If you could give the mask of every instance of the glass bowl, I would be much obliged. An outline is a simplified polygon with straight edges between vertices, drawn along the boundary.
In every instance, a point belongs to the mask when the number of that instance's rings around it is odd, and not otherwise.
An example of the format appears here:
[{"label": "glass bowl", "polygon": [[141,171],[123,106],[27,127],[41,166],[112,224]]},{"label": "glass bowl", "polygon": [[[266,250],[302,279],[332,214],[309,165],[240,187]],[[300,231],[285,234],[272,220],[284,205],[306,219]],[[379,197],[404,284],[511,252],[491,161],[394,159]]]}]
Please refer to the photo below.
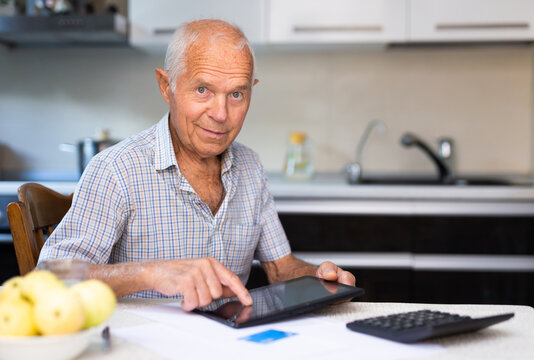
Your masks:
[{"label": "glass bowl", "polygon": [[89,345],[93,337],[101,334],[106,325],[101,324],[75,333],[60,335],[33,336],[23,337],[16,337],[0,336],[0,359],[7,360],[33,359],[46,360],[62,360],[73,359],[83,352]]}]

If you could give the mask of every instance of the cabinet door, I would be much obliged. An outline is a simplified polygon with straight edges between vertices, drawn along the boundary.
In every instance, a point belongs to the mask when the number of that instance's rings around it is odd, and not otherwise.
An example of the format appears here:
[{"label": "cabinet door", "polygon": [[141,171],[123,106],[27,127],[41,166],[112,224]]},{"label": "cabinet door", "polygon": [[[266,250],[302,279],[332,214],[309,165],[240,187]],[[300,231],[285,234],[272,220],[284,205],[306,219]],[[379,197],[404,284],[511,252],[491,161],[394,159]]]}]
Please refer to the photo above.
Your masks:
[{"label": "cabinet door", "polygon": [[342,43],[355,42],[366,43],[392,41],[404,41],[406,37],[406,0],[332,0],[328,1],[320,0],[269,0],[268,41],[274,43]]},{"label": "cabinet door", "polygon": [[414,41],[491,41],[530,40],[534,39],[534,1],[527,0],[411,0],[410,13],[409,40]]},{"label": "cabinet door", "polygon": [[196,19],[211,18],[216,18],[228,21],[240,27],[251,43],[262,43],[264,38],[264,0],[197,0],[193,1],[187,0],[131,0],[129,4],[130,38],[130,43],[135,46],[146,46],[165,47],[169,42],[173,33],[182,23]]}]

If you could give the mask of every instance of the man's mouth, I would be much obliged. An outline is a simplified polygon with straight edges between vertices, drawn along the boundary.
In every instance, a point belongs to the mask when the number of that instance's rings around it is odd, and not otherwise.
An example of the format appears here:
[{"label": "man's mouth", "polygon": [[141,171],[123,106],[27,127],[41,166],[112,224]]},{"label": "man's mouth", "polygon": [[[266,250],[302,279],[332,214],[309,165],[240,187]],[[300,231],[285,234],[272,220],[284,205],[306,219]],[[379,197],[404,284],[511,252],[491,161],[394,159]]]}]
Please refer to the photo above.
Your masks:
[{"label": "man's mouth", "polygon": [[211,130],[204,128],[200,128],[209,135],[217,137],[221,137],[225,135],[227,133],[225,132],[218,131],[212,130]]}]

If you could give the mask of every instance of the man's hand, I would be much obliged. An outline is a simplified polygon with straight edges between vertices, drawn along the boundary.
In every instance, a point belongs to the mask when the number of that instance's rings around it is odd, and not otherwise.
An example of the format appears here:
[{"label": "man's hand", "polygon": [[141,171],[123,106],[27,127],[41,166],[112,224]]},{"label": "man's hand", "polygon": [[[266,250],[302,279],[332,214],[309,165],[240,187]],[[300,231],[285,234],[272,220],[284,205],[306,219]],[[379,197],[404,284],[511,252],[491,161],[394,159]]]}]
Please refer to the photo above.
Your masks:
[{"label": "man's hand", "polygon": [[269,262],[262,262],[262,265],[266,273],[270,283],[274,283],[302,276],[315,276],[322,279],[339,282],[351,286],[355,286],[355,278],[353,274],[340,268],[328,260],[322,263],[317,267],[294,257],[291,253],[283,258]]},{"label": "man's hand", "polygon": [[315,276],[319,278],[331,281],[336,281],[340,283],[352,286],[355,286],[355,276],[351,273],[342,269],[331,262],[327,261],[321,263],[317,269]]},{"label": "man's hand", "polygon": [[236,296],[244,306],[252,305],[252,299],[247,290],[241,282],[239,277],[226,268],[214,258],[205,258],[181,260],[166,260],[154,261],[147,263],[149,287],[153,290],[157,291],[167,296],[181,294],[184,298],[182,304],[182,308],[188,312],[196,308],[209,305],[212,301],[221,297],[231,297]]}]

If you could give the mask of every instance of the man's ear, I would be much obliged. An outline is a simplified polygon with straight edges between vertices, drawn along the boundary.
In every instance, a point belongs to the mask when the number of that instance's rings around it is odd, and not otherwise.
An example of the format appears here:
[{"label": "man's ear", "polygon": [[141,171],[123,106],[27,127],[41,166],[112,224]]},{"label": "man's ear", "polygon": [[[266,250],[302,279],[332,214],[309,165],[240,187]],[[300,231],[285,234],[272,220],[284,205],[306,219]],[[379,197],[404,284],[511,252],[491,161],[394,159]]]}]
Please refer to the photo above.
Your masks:
[{"label": "man's ear", "polygon": [[168,73],[166,72],[161,68],[158,68],[155,70],[160,92],[164,99],[166,103],[170,104],[171,90]]},{"label": "man's ear", "polygon": [[259,81],[259,79],[254,79],[253,86],[255,86]]}]

